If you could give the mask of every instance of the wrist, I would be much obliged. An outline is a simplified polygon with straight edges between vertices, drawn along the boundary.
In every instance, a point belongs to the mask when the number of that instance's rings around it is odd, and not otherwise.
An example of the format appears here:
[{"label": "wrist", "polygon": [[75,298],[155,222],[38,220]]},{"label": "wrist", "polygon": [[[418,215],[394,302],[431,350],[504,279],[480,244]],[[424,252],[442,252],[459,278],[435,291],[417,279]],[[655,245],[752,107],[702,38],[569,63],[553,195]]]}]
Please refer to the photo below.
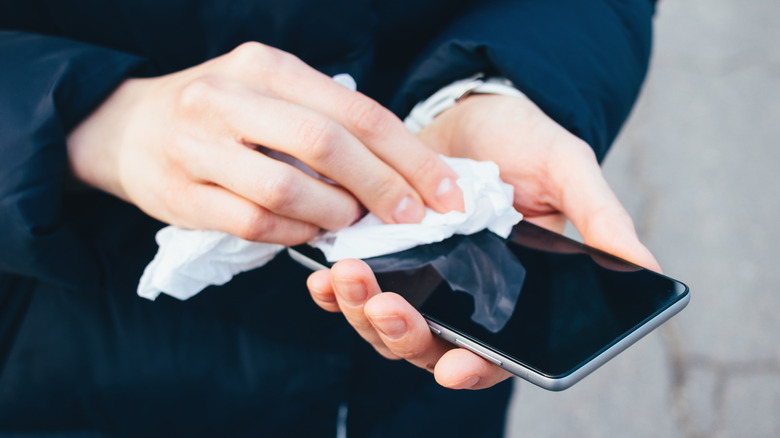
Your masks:
[{"label": "wrist", "polygon": [[105,191],[121,198],[126,199],[119,177],[119,156],[122,141],[124,137],[126,120],[131,117],[131,112],[144,87],[143,79],[128,79],[123,82],[89,115],[76,126],[67,136],[67,151],[71,177],[77,181],[76,185],[83,184]]},{"label": "wrist", "polygon": [[525,110],[526,105],[518,105],[518,100],[528,99],[524,96],[516,97],[492,94],[471,94],[455,102],[454,106],[441,113],[429,124],[418,133],[419,137],[443,154],[451,156],[466,157],[478,160],[496,159],[492,154],[493,147],[486,147],[486,141],[497,147],[499,143],[506,144],[516,143],[518,139],[510,136],[517,132],[506,123],[510,121],[516,126],[524,125],[530,116]]},{"label": "wrist", "polygon": [[473,123],[479,114],[471,114],[463,118],[462,114],[470,112],[466,109],[471,106],[463,104],[476,96],[499,96],[517,98],[525,98],[524,94],[514,87],[508,79],[500,77],[485,78],[481,73],[468,78],[456,81],[444,87],[426,99],[418,103],[404,120],[406,126],[431,148],[444,155],[451,156],[473,157],[470,151],[462,149],[472,143],[463,137],[464,131],[462,123]]},{"label": "wrist", "polygon": [[444,87],[426,99],[418,103],[404,120],[405,124],[410,131],[417,133],[431,123],[438,115],[452,107],[465,98],[477,94],[500,95],[518,97],[524,96],[508,79],[501,77],[486,78],[480,73],[469,78],[456,81]]}]

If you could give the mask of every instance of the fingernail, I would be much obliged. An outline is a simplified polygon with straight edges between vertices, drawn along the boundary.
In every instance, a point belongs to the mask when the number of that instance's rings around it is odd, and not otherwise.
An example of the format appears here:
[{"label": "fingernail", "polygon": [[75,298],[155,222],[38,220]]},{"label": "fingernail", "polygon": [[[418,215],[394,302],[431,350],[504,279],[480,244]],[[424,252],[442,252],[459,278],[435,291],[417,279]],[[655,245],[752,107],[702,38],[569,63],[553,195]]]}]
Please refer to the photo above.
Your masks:
[{"label": "fingernail", "polygon": [[466,379],[458,384],[454,385],[451,389],[469,389],[474,387],[477,386],[480,381],[481,380],[479,376],[473,376],[471,377]]},{"label": "fingernail", "polygon": [[351,307],[358,307],[364,304],[367,296],[367,289],[363,283],[359,281],[337,281],[337,285],[336,289],[339,295],[345,303]]},{"label": "fingernail", "polygon": [[407,325],[403,318],[396,316],[369,316],[372,323],[376,328],[391,340],[398,340],[406,334],[407,330]]},{"label": "fingernail", "polygon": [[419,223],[424,216],[424,208],[419,202],[410,196],[406,196],[398,204],[393,214],[393,219],[398,223]]},{"label": "fingernail", "polygon": [[455,178],[448,177],[441,180],[435,194],[437,198],[450,212],[455,210],[463,212],[464,208],[463,194],[461,189],[457,184]]}]

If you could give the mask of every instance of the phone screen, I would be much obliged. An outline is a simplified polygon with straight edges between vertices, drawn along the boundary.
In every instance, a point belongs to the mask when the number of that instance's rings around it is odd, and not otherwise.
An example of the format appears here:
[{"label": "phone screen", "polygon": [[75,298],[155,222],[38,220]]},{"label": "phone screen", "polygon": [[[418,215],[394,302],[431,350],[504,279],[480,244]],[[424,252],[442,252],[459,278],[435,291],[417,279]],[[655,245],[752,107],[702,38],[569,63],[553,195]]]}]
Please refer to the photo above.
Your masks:
[{"label": "phone screen", "polygon": [[[637,266],[521,220],[506,240],[487,231],[468,236],[455,236],[442,242],[421,246],[399,253],[365,260],[374,270],[382,290],[395,292],[403,296],[429,320],[550,378],[566,377],[687,295],[689,290],[680,282]],[[305,255],[316,260],[324,258],[310,247]]]}]

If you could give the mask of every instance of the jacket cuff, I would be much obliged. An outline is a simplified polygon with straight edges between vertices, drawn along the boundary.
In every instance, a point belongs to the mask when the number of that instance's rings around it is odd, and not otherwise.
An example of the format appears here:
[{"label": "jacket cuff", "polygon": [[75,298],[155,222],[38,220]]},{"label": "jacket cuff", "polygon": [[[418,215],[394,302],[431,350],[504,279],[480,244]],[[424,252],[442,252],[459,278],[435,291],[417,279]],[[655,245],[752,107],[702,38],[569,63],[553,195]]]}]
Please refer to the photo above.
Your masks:
[{"label": "jacket cuff", "polygon": [[647,0],[630,0],[625,2],[565,0],[554,2],[540,2],[493,0],[473,3],[436,38],[427,47],[407,74],[391,107],[398,114],[404,114],[419,101],[452,81],[481,72],[488,75],[506,77],[556,122],[591,145],[599,159],[603,158],[633,106],[646,73],[650,52],[653,3]]},{"label": "jacket cuff", "polygon": [[[139,72],[144,66],[144,60],[132,55],[63,38],[16,32],[1,31],[0,39],[0,94],[3,98],[0,102],[0,270],[69,286],[83,286],[98,279],[98,263],[88,246],[63,219],[63,189],[68,173],[66,138],[67,133],[94,109],[127,76]],[[79,259],[82,272],[72,272],[62,260]]]}]

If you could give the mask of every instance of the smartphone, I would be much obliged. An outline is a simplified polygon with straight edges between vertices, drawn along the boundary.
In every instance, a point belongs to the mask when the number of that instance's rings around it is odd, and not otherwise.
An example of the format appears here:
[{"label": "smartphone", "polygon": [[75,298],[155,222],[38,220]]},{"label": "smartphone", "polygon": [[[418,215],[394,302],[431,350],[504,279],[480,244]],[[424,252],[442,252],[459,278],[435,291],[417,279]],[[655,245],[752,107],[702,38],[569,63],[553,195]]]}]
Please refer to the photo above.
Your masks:
[{"label": "smartphone", "polygon": [[[419,246],[406,251],[364,260],[373,268],[382,290],[399,293],[426,318],[433,333],[460,347],[467,349],[520,377],[545,389],[559,391],[570,387],[684,308],[690,300],[689,288],[681,282],[641,267],[525,221],[520,221],[506,239],[487,231],[468,236],[456,235],[442,242]],[[331,266],[320,251],[306,244],[288,249],[291,257],[313,270]]]}]

